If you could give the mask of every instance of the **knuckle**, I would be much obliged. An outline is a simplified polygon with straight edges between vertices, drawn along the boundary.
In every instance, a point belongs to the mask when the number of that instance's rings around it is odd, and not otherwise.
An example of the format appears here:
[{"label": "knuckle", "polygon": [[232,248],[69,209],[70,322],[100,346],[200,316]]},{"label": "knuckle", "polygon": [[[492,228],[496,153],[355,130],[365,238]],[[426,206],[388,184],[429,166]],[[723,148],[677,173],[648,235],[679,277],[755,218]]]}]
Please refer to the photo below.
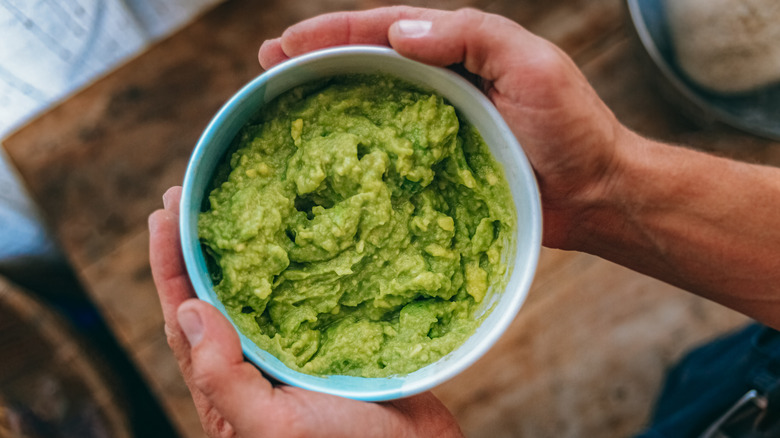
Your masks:
[{"label": "knuckle", "polygon": [[232,438],[236,436],[235,431],[230,423],[223,417],[219,415],[210,425],[210,429],[209,436],[216,438]]},{"label": "knuckle", "polygon": [[529,51],[526,59],[522,59],[517,61],[529,66],[530,70],[527,72],[543,83],[558,86],[566,86],[572,79],[573,66],[566,54],[561,51],[557,46],[544,40],[540,40],[533,50]]},{"label": "knuckle", "polygon": [[178,334],[177,330],[173,329],[168,323],[164,323],[164,331],[169,344],[169,346],[173,347],[172,343],[173,344],[178,336]]},{"label": "knuckle", "polygon": [[394,5],[390,6],[387,6],[385,10],[392,16],[397,16],[399,17],[404,16],[413,12],[415,8],[405,5]]},{"label": "knuckle", "polygon": [[189,353],[189,346],[180,331],[176,331],[166,324],[165,326],[165,330],[167,342],[175,357],[186,380],[190,374],[191,364],[191,359]]},{"label": "knuckle", "polygon": [[209,399],[219,391],[220,385],[218,384],[219,378],[218,374],[212,370],[204,370],[193,363],[192,383]]},{"label": "knuckle", "polygon": [[469,7],[464,7],[466,8],[461,8],[454,11],[454,16],[457,22],[459,22],[472,28],[479,27],[483,23],[487,16],[487,14],[483,12],[473,8]]},{"label": "knuckle", "polygon": [[485,15],[485,13],[475,8],[471,7],[463,7],[454,11],[455,13],[464,17],[473,17]]},{"label": "knuckle", "polygon": [[164,326],[164,330],[166,337],[167,342],[169,346],[177,355],[185,345],[185,342],[182,335],[181,330],[171,327],[167,322]]},{"label": "knuckle", "polygon": [[546,50],[539,50],[537,55],[535,57],[535,61],[536,65],[539,70],[549,74],[557,74],[563,72],[564,64],[560,55],[554,48],[551,48]]}]

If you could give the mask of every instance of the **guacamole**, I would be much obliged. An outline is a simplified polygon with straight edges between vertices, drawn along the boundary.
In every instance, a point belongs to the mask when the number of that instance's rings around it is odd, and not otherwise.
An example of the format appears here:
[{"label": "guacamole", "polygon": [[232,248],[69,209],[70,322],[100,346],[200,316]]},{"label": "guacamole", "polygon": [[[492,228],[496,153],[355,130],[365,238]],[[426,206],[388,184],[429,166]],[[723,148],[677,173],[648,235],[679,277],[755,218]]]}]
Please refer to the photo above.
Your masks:
[{"label": "guacamole", "polygon": [[239,132],[222,168],[216,172],[210,196],[199,219],[199,235],[210,263],[216,292],[241,332],[293,369],[313,375],[346,375],[377,377],[410,373],[442,357],[462,344],[480,324],[487,293],[503,290],[516,219],[507,181],[478,132],[458,116],[457,111],[439,96],[387,76],[359,75],[336,77],[290,90],[267,105]]}]

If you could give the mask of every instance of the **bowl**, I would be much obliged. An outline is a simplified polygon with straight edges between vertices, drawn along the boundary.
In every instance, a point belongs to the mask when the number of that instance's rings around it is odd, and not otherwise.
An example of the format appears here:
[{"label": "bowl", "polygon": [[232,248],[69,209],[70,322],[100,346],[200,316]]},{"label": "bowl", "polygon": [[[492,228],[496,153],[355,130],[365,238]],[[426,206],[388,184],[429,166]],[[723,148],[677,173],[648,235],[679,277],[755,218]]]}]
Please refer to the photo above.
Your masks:
[{"label": "bowl", "polygon": [[780,84],[769,85],[753,91],[736,95],[725,95],[706,90],[695,83],[684,74],[677,61],[664,6],[664,0],[626,0],[629,18],[636,38],[641,45],[643,56],[652,67],[655,81],[665,99],[675,105],[686,115],[696,122],[705,126],[721,123],[751,134],[774,140],[780,140]]},{"label": "bowl", "polygon": [[481,311],[491,311],[475,332],[463,345],[437,361],[409,374],[384,378],[369,378],[345,376],[314,376],[292,370],[239,332],[244,356],[270,376],[284,383],[315,391],[366,401],[378,401],[402,398],[428,390],[458,374],[482,356],[498,339],[515,317],[525,299],[535,272],[541,244],[541,210],[539,193],[533,171],[518,142],[493,105],[480,90],[452,71],[427,65],[405,58],[388,48],[369,46],[345,46],[313,52],[285,62],[265,72],[237,92],[217,113],[204,131],[193,152],[186,171],[181,201],[180,230],[183,255],[188,273],[197,296],[213,305],[227,316],[226,310],[215,294],[198,235],[198,218],[212,176],[237,132],[259,108],[287,90],[310,81],[341,74],[378,73],[390,75],[438,93],[451,103],[482,135],[495,159],[503,166],[516,209],[517,224],[514,247],[510,248],[507,273],[510,277],[504,291],[491,291]]}]

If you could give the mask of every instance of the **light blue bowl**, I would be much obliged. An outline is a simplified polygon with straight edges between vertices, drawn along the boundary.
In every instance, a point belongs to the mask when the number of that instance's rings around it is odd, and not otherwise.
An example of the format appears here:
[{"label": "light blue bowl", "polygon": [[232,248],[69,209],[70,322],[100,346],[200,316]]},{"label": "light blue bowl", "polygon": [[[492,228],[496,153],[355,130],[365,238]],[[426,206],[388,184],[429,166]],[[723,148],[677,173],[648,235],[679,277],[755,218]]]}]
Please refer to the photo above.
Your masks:
[{"label": "light blue bowl", "polygon": [[184,260],[195,291],[199,298],[212,304],[227,316],[226,310],[215,294],[198,237],[197,226],[199,213],[214,171],[238,131],[258,109],[285,91],[302,84],[328,76],[352,73],[379,73],[388,74],[437,92],[457,108],[460,114],[479,130],[494,156],[503,166],[516,208],[518,223],[514,246],[503,255],[510,268],[507,273],[510,277],[505,291],[491,291],[481,310],[490,312],[476,332],[460,347],[438,361],[410,374],[386,378],[366,378],[343,376],[318,377],[293,371],[272,355],[262,350],[240,333],[244,356],[269,375],[285,383],[312,390],[360,400],[377,401],[402,398],[428,390],[458,374],[479,359],[497,340],[513,320],[525,299],[535,272],[541,244],[541,216],[540,197],[533,172],[519,144],[491,102],[473,85],[449,70],[433,67],[404,58],[389,48],[369,46],[345,46],[311,53],[288,61],[269,70],[246,85],[223,106],[205,130],[195,148],[186,171],[181,202],[180,231]]}]

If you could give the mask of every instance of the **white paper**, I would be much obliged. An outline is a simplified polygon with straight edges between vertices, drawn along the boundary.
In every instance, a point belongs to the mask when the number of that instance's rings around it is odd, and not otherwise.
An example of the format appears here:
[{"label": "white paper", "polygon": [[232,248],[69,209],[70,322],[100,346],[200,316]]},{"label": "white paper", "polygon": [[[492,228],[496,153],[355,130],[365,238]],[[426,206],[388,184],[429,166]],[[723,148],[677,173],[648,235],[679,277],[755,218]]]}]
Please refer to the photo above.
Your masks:
[{"label": "white paper", "polygon": [[[155,41],[172,33],[219,0],[0,0],[0,140],[35,116],[139,53]],[[43,229],[36,217],[35,209],[4,156],[0,152],[0,261],[46,245]]]}]

